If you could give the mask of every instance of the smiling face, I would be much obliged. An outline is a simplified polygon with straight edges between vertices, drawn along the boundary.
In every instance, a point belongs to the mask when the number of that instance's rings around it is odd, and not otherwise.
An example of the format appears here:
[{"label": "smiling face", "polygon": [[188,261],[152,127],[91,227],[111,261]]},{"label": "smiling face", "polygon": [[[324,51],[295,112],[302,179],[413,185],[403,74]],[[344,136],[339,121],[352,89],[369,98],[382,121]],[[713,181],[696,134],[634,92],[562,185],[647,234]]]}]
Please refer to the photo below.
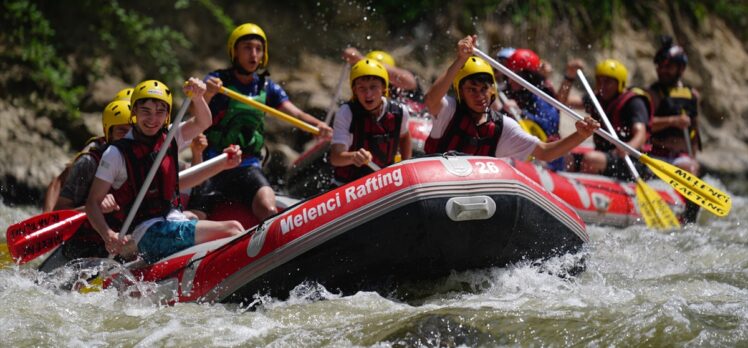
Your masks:
[{"label": "smiling face", "polygon": [[472,112],[477,113],[485,113],[488,109],[492,101],[493,90],[494,86],[490,83],[470,78],[469,78],[464,81],[460,87],[460,94],[463,101]]},{"label": "smiling face", "polygon": [[245,70],[249,72],[254,72],[262,65],[264,57],[264,42],[257,36],[251,36],[248,38],[237,41],[235,48],[235,62]]},{"label": "smiling face", "polygon": [[379,77],[373,76],[363,76],[354,80],[352,89],[356,99],[366,111],[376,111],[382,104],[382,98],[385,92],[384,82]]},{"label": "smiling face", "polygon": [[143,99],[145,100],[138,101],[133,108],[132,113],[136,118],[136,123],[135,125],[141,133],[147,136],[151,136],[156,135],[161,128],[165,125],[166,120],[169,115],[169,110],[167,104],[162,101],[154,99]]}]

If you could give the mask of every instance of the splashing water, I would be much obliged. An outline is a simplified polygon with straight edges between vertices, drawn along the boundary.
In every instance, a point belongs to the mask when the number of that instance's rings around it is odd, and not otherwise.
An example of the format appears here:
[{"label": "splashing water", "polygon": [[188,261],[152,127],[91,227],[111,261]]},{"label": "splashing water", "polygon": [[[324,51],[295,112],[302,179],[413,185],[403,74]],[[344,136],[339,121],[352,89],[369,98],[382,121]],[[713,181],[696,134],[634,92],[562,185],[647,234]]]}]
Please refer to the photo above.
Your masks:
[{"label": "splashing water", "polygon": [[[87,281],[96,273],[121,274],[129,292],[113,286],[86,294],[59,289],[71,279],[61,275],[43,275],[27,266],[0,269],[1,336],[7,346],[107,346],[111,345],[138,346],[454,346],[540,345],[631,346],[650,345],[745,346],[748,342],[748,230],[742,222],[748,217],[745,197],[734,197],[733,213],[722,220],[702,215],[698,225],[690,225],[677,232],[659,233],[638,225],[623,229],[589,226],[590,242],[582,253],[558,257],[543,263],[528,262],[506,267],[455,273],[439,281],[405,286],[391,295],[363,291],[347,297],[314,283],[299,284],[285,301],[259,295],[249,304],[164,304],[170,295],[156,284],[137,282],[123,270],[99,259],[82,261],[63,270]],[[0,205],[2,228],[36,213],[32,210],[10,208]],[[565,272],[582,257],[586,260],[586,271],[571,277]]]}]

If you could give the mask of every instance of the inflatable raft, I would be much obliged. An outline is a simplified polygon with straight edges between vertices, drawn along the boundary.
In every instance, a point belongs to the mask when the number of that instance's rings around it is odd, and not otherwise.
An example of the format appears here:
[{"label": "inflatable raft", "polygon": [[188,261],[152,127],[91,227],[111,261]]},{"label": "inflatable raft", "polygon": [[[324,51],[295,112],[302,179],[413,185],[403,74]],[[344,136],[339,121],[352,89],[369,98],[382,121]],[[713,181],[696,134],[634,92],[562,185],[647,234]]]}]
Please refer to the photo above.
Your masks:
[{"label": "inflatable raft", "polygon": [[[331,290],[349,294],[362,290],[389,292],[400,283],[441,278],[454,271],[500,266],[523,260],[535,260],[578,251],[589,240],[584,222],[568,205],[516,170],[505,160],[486,157],[445,156],[416,159],[394,165],[353,182],[295,204],[238,237],[198,245],[143,268],[134,269],[132,273],[139,279],[156,282],[174,295],[170,301],[249,302],[257,293],[285,299],[293,288],[306,281],[316,282]],[[230,218],[247,213],[236,207],[221,213]]]},{"label": "inflatable raft", "polygon": [[[536,163],[517,161],[511,161],[513,166],[532,180],[545,188],[573,207],[586,223],[623,227],[644,223],[637,204],[635,183],[616,180],[605,176],[576,173],[557,172],[548,170]],[[302,154],[294,163],[287,177],[287,192],[293,196],[306,197],[319,193],[331,187],[333,171],[326,158],[329,147],[329,142],[320,142]],[[424,144],[432,128],[432,120],[422,107],[415,109],[411,104],[412,116],[409,120],[409,128],[414,156],[422,156]],[[670,186],[660,181],[654,181],[647,183],[658,192],[680,220],[684,222],[686,211],[686,201]],[[574,152],[585,152],[592,149],[580,145]]]}]

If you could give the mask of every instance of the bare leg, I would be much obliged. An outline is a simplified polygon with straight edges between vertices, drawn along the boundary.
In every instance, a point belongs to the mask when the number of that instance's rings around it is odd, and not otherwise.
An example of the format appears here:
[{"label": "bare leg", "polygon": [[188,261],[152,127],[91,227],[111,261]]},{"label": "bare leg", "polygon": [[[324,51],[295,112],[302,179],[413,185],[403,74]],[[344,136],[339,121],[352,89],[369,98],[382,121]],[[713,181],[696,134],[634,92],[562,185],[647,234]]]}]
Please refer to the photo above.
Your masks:
[{"label": "bare leg", "polygon": [[195,234],[195,244],[203,243],[218,239],[235,236],[244,232],[242,225],[237,221],[232,220],[230,221],[218,221],[202,220],[197,222]]},{"label": "bare leg", "polygon": [[268,217],[273,215],[277,213],[277,209],[275,205],[275,195],[271,187],[265,186],[258,190],[253,199],[252,206],[252,210],[255,216],[261,221]]}]

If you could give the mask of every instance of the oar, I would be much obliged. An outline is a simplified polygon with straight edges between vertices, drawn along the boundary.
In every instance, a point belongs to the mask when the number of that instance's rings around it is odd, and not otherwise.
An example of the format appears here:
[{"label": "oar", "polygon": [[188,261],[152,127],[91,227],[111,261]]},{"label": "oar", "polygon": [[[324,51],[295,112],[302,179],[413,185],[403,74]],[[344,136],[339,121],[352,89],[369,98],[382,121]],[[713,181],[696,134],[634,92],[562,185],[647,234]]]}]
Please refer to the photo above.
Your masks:
[{"label": "oar", "polygon": [[10,226],[6,233],[8,249],[12,258],[19,264],[23,264],[40,256],[55,248],[74,235],[77,230],[86,220],[86,214],[72,210],[65,210],[61,211],[54,211],[41,214]]},{"label": "oar", "polygon": [[[689,127],[685,127],[687,128],[683,128],[683,132],[685,143],[686,141],[687,150],[689,157],[694,158],[694,155],[692,147],[690,134],[689,131]],[[685,114],[685,110],[682,110],[682,114]]]},{"label": "oar", "polygon": [[[659,194],[642,180],[632,161],[628,155],[625,155],[624,159],[630,171],[636,182],[636,195],[641,214],[647,226],[651,228],[662,229],[667,230],[680,228],[680,224],[668,205],[664,202]],[[582,71],[578,69],[577,74],[579,78],[591,99],[599,115],[613,138],[618,139],[618,135],[609,120]]]},{"label": "oar", "polygon": [[319,135],[319,129],[295,117],[289,115],[281,111],[261,103],[222,86],[219,92],[233,99],[245,104],[252,106],[281,120],[291,124],[298,128],[315,135]]},{"label": "oar", "polygon": [[[61,210],[40,214],[18,223],[9,226],[6,233],[7,245],[11,257],[19,264],[23,264],[40,256],[52,250],[72,237],[75,233],[86,220],[86,214],[73,210]],[[178,175],[183,178],[197,172],[211,167],[217,163],[225,160],[227,156],[225,153],[182,171]]]},{"label": "oar", "polygon": [[325,123],[330,124],[331,119],[337,108],[336,107],[338,103],[339,98],[342,91],[343,82],[345,81],[350,69],[350,65],[345,63],[339,77],[339,79],[335,88],[335,92],[330,104],[328,111],[325,118]]},{"label": "oar", "polygon": [[[293,125],[303,130],[315,135],[319,135],[319,129],[299,119],[289,115],[281,111],[261,103],[224,87],[221,87],[220,92],[233,99],[251,106]],[[374,171],[380,170],[381,168],[372,162],[368,162],[367,166]]]},{"label": "oar", "polygon": [[[598,128],[595,133],[607,140],[624,149],[631,155],[645,164],[659,177],[686,198],[718,216],[726,216],[731,208],[731,197],[725,193],[704,182],[698,177],[687,171],[660,160],[654,159],[642,153],[625,143],[614,138],[608,133]],[[481,51],[476,48],[472,52],[486,61],[501,72],[557,108],[564,111],[581,122],[583,117],[562,103],[551,97]]]}]

